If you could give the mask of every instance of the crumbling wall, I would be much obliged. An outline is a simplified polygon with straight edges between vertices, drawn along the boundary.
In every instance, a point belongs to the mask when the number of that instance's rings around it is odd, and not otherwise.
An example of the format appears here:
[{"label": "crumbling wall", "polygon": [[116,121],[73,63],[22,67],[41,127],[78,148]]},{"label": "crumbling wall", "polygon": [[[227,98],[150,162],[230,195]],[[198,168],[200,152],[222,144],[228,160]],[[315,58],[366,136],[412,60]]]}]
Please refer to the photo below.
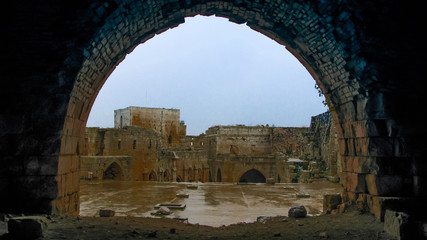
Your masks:
[{"label": "crumbling wall", "polygon": [[[337,132],[336,127],[333,121],[331,112],[326,112],[312,117],[309,129],[306,135],[306,141],[307,141],[302,153],[302,158],[311,161],[316,161],[318,167],[321,171],[325,171],[328,175],[333,177],[338,175],[341,170],[337,136]],[[338,181],[335,178],[334,181]]]}]

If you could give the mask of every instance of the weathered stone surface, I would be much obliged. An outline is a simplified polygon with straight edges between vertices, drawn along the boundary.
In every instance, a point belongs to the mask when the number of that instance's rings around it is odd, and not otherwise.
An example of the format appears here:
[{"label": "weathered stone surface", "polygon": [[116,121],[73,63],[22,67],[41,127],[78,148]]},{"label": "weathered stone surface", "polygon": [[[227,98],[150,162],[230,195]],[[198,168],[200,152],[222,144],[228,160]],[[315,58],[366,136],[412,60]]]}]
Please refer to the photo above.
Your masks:
[{"label": "weathered stone surface", "polygon": [[156,213],[162,215],[167,215],[171,214],[171,212],[169,208],[164,206],[163,206],[159,208]]},{"label": "weathered stone surface", "polygon": [[99,216],[102,217],[113,217],[115,215],[115,211],[114,210],[106,209],[100,209],[99,212]]},{"label": "weathered stone surface", "polygon": [[297,218],[301,218],[306,217],[307,213],[307,211],[305,207],[303,206],[294,206],[296,207],[291,207],[288,212],[288,216],[290,217]]},{"label": "weathered stone surface", "polygon": [[386,210],[385,212],[384,221],[384,230],[389,234],[399,240],[404,239],[411,239],[408,237],[412,234],[409,231],[408,221],[409,223],[409,217],[406,213],[402,212],[398,212],[390,210]]},{"label": "weathered stone surface", "polygon": [[333,210],[338,208],[338,207],[342,202],[342,198],[340,194],[325,194],[323,198],[323,213],[329,213]]},{"label": "weathered stone surface", "polygon": [[26,216],[24,217],[14,217],[8,220],[8,229],[9,233],[13,238],[20,239],[35,239],[43,236],[44,231],[47,229],[48,225],[47,219],[45,217],[37,216]]}]

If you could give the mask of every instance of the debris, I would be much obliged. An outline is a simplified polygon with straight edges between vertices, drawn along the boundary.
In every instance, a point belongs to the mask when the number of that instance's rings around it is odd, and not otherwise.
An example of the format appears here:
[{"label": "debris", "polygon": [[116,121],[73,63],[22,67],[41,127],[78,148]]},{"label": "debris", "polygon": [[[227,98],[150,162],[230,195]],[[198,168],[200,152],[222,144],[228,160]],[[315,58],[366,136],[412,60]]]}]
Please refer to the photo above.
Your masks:
[{"label": "debris", "polygon": [[288,215],[289,217],[300,218],[306,217],[307,213],[307,211],[305,207],[303,206],[294,206],[296,207],[291,207],[288,212]]},{"label": "debris", "polygon": [[185,204],[177,203],[161,203],[154,206],[155,209],[162,207],[168,207],[170,209],[183,209],[187,206]]},{"label": "debris", "polygon": [[163,207],[161,207],[156,211],[156,215],[167,215],[171,214],[171,212],[169,208],[167,207],[161,206]]},{"label": "debris", "polygon": [[189,196],[189,194],[181,193],[177,194],[176,193],[176,197],[184,198],[188,198]]},{"label": "debris", "polygon": [[113,217],[115,215],[115,211],[114,210],[104,209],[100,209],[99,212],[99,216],[102,217]]},{"label": "debris", "polygon": [[311,196],[309,194],[305,193],[297,193],[296,196],[298,198],[310,198]]},{"label": "debris", "polygon": [[196,189],[199,187],[196,185],[188,185],[187,188],[190,189]]},{"label": "debris", "polygon": [[44,231],[46,230],[48,226],[46,217],[34,216],[27,216],[25,217],[14,217],[9,219],[8,224],[8,230],[10,235],[13,236],[13,239],[35,239],[43,236]]}]

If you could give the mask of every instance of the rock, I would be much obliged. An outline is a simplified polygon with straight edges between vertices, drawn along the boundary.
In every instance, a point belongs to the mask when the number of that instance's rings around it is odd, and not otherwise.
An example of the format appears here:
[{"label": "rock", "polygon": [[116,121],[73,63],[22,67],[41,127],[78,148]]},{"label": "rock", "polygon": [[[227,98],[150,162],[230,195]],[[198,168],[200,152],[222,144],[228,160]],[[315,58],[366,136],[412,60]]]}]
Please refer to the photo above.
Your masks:
[{"label": "rock", "polygon": [[339,213],[344,213],[346,209],[346,205],[347,204],[343,203],[338,205],[338,209]]},{"label": "rock", "polygon": [[297,193],[296,196],[298,198],[310,198],[311,196],[309,194],[305,193]]},{"label": "rock", "polygon": [[389,234],[399,240],[402,239],[409,239],[408,236],[410,234],[408,231],[408,225],[409,217],[406,213],[402,212],[398,212],[386,209],[384,219],[384,230]]},{"label": "rock", "polygon": [[340,194],[325,194],[323,200],[323,212],[327,214],[330,213],[331,213],[332,210],[337,209],[339,204],[341,204],[342,199]]},{"label": "rock", "polygon": [[8,224],[8,230],[10,235],[15,239],[35,239],[43,236],[44,231],[46,230],[48,226],[46,217],[34,216],[26,216],[24,217],[16,217],[9,219]]},{"label": "rock", "polygon": [[102,217],[113,217],[115,215],[115,211],[114,210],[102,209],[100,210],[99,211],[99,216]]},{"label": "rock", "polygon": [[158,214],[163,215],[169,215],[171,212],[169,208],[167,207],[163,207],[165,206],[161,207],[157,210],[157,212]]},{"label": "rock", "polygon": [[320,232],[319,235],[319,237],[324,238],[328,238],[329,237],[327,233],[325,232]]},{"label": "rock", "polygon": [[297,218],[301,218],[306,217],[307,213],[307,211],[305,207],[303,206],[294,206],[289,209],[288,214],[289,217]]}]

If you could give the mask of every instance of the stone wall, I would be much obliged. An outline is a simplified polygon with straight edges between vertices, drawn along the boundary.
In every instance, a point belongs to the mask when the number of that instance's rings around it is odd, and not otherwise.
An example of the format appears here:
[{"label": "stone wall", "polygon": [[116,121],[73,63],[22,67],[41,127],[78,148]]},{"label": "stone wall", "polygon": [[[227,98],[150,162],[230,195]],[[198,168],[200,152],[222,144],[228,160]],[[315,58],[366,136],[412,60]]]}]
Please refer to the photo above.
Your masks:
[{"label": "stone wall", "polygon": [[272,130],[272,152],[274,153],[279,152],[285,154],[289,156],[301,156],[304,148],[307,144],[307,139],[305,136],[309,129],[305,127],[273,127]]},{"label": "stone wall", "polygon": [[184,123],[180,121],[180,109],[151,108],[137,107],[128,107],[123,109],[114,110],[114,124],[115,128],[122,128],[128,126],[135,126],[142,127],[146,129],[153,130],[161,137],[163,146],[178,146],[186,135],[186,127]]},{"label": "stone wall", "polygon": [[270,155],[272,146],[271,132],[271,128],[262,126],[249,127],[242,125],[238,125],[236,126],[217,126],[209,128],[206,132],[206,137],[209,141],[216,142],[216,146],[211,146],[215,152],[215,154],[229,154],[233,156],[257,156]]},{"label": "stone wall", "polygon": [[146,180],[150,171],[157,168],[157,161],[161,147],[161,140],[155,131],[139,127],[124,127],[122,128],[87,128],[86,133],[86,148],[87,156],[128,156],[132,158],[131,167],[132,165],[131,180]]},{"label": "stone wall", "polygon": [[339,153],[337,133],[336,127],[332,118],[332,115],[330,111],[314,116],[312,116],[309,128],[305,134],[304,132],[304,140],[299,157],[310,162],[310,166],[316,166],[314,171],[320,171],[321,175],[327,176],[331,181],[338,182],[340,174],[342,171]]},{"label": "stone wall", "polygon": [[132,157],[128,156],[80,156],[80,179],[86,179],[90,180],[95,179],[103,179],[104,172],[114,163],[115,163],[120,167],[120,171],[123,173],[123,177],[119,180],[132,180]]}]

